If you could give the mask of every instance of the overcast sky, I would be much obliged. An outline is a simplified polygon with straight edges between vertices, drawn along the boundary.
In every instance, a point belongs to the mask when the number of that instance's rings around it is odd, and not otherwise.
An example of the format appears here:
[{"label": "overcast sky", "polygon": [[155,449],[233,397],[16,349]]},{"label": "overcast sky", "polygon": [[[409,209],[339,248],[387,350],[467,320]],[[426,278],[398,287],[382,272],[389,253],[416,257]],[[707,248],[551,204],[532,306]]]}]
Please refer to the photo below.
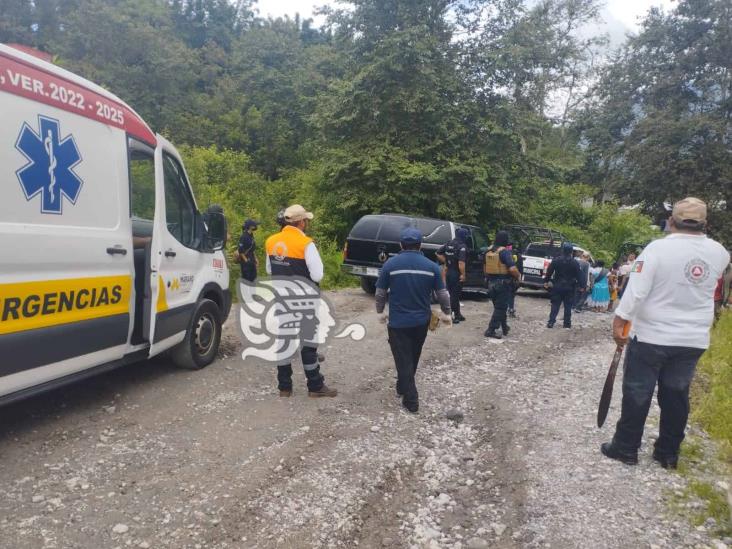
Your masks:
[{"label": "overcast sky", "polygon": [[[611,34],[614,43],[618,43],[626,32],[637,31],[639,19],[653,6],[660,6],[667,10],[674,5],[674,0],[606,0],[606,7],[603,13],[604,24],[600,32],[607,32]],[[258,0],[258,6],[259,14],[263,17],[269,16],[276,17],[286,15],[294,16],[298,11],[303,18],[312,17],[314,8],[326,4],[332,4],[336,2],[325,0]],[[319,23],[316,17],[314,22]]]}]

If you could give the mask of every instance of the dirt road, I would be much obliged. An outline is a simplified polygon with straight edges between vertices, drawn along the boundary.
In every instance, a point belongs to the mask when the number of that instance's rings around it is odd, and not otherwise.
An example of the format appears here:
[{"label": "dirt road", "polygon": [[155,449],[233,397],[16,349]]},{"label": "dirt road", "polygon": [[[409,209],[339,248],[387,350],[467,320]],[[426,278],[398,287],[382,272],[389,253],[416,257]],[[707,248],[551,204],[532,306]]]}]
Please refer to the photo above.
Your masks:
[{"label": "dirt road", "polygon": [[519,316],[510,337],[502,342],[486,341],[482,335],[491,305],[477,300],[464,300],[465,323],[429,335],[418,376],[421,410],[415,417],[402,411],[394,391],[394,372],[384,328],[376,322],[372,299],[353,289],[332,294],[340,319],[363,322],[368,332],[364,342],[333,340],[323,368],[328,384],[340,390],[337,399],[309,399],[298,367],[294,398],[278,399],[273,368],[238,358],[238,340],[230,324],[220,360],[201,372],[180,372],[163,360],[136,365],[0,410],[0,546],[4,548],[59,548],[170,547],[178,548],[319,547],[636,547],[723,546],[667,512],[663,494],[683,488],[683,479],[652,464],[646,442],[641,464],[633,469],[599,457],[599,444],[611,436],[618,398],[603,432],[593,426],[597,401],[613,346],[609,338],[609,316],[586,313],[576,318],[574,330],[545,329],[548,301],[534,297],[518,298]]}]

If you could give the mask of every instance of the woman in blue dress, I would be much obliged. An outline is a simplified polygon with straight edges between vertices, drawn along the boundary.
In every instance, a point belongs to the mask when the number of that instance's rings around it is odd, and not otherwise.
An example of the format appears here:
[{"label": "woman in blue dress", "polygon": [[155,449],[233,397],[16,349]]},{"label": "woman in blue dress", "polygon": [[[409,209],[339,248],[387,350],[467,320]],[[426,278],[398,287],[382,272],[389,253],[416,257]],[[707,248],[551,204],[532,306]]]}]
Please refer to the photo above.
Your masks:
[{"label": "woman in blue dress", "polygon": [[610,298],[608,275],[609,271],[605,269],[603,261],[597,261],[595,267],[589,270],[594,280],[591,295],[588,301],[588,307],[597,312],[607,311],[609,306]]}]

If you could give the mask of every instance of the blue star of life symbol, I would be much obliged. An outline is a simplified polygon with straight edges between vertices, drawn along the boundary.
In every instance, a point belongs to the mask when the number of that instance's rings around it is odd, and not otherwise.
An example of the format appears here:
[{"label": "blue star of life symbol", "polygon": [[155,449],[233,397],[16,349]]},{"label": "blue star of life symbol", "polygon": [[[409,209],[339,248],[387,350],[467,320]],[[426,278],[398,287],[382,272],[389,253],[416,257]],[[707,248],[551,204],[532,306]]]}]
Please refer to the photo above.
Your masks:
[{"label": "blue star of life symbol", "polygon": [[73,204],[77,202],[83,182],[72,169],[80,163],[82,159],[72,134],[60,139],[60,125],[57,120],[39,115],[39,134],[25,122],[16,141],[15,147],[29,162],[15,172],[27,200],[29,201],[37,195],[41,194],[41,212],[48,214],[62,214],[63,196]]}]

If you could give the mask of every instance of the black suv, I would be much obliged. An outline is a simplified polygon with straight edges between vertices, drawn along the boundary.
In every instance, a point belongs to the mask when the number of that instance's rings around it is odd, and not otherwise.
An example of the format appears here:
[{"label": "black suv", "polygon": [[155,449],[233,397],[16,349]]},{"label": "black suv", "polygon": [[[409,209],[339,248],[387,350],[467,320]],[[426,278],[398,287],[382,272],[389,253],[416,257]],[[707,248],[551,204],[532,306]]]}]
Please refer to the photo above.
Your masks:
[{"label": "black suv", "polygon": [[375,291],[375,284],[383,263],[400,251],[399,235],[405,227],[416,227],[423,235],[422,250],[426,257],[436,262],[436,253],[439,248],[454,238],[456,229],[460,227],[466,228],[470,233],[467,243],[468,249],[468,258],[466,264],[466,281],[463,288],[473,290],[483,289],[483,258],[489,242],[485,232],[479,227],[455,223],[450,221],[408,216],[400,214],[383,214],[381,215],[366,215],[359,220],[350,231],[344,250],[343,271],[360,277],[363,290],[372,295]]}]

